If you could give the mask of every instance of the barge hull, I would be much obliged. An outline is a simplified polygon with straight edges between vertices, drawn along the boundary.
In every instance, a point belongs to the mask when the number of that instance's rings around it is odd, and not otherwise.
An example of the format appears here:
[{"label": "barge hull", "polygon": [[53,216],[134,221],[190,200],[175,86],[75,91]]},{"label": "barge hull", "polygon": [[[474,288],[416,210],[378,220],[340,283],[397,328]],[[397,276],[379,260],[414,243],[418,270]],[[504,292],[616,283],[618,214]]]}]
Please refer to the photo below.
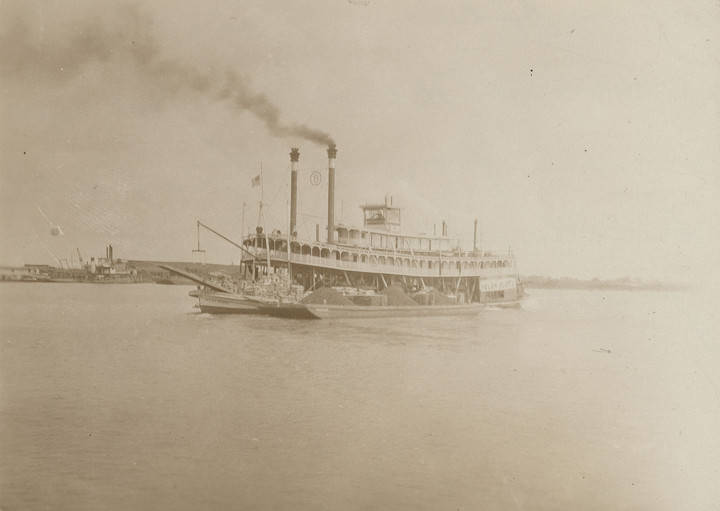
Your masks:
[{"label": "barge hull", "polygon": [[242,295],[235,295],[227,293],[198,293],[198,304],[201,312],[213,314],[266,314],[267,304],[257,300],[246,297]]},{"label": "barge hull", "polygon": [[256,307],[248,307],[244,308],[238,307],[229,307],[213,305],[201,305],[199,306],[201,313],[216,314],[266,314],[260,308]]},{"label": "barge hull", "polygon": [[365,306],[306,304],[278,305],[280,306],[262,308],[269,314],[276,317],[299,319],[329,319],[352,318],[377,318],[431,316],[443,316],[474,315],[479,313],[485,307],[481,304],[473,303],[474,304],[458,305],[402,306]]}]

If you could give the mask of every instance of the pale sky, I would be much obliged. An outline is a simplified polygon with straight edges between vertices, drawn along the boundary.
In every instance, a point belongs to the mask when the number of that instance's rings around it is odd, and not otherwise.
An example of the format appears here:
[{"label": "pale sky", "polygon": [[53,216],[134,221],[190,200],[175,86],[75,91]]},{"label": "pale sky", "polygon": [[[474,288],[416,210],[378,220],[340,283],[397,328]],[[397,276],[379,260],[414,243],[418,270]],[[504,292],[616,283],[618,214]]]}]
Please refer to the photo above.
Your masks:
[{"label": "pale sky", "polygon": [[[263,162],[268,227],[286,228],[290,146],[300,146],[300,234],[313,235],[315,223],[326,223],[326,148],[277,127],[299,124],[329,134],[338,143],[336,219],[360,224],[359,203],[380,201],[391,192],[410,232],[429,232],[445,218],[451,234],[472,242],[472,221],[479,217],[483,245],[514,250],[522,273],[610,278],[623,276],[680,281],[718,275],[720,164],[720,4],[715,0],[689,2],[663,1],[530,2],[520,1],[425,2],[358,0],[271,2],[266,1],[36,2],[4,0],[0,5],[0,104],[2,108],[0,139],[0,263],[54,262],[51,254],[66,258],[78,246],[86,257],[104,254],[104,245],[111,241],[122,258],[192,260],[197,217],[231,236],[240,236],[244,201],[248,227],[257,221],[258,190],[249,184]],[[239,258],[234,249],[203,235],[209,261],[226,263]],[[277,107],[275,130],[260,119],[271,103]],[[266,101],[252,113],[233,104],[257,100],[263,93]],[[322,171],[323,184],[314,187],[308,178],[313,170]],[[40,209],[65,235],[53,237]]]}]

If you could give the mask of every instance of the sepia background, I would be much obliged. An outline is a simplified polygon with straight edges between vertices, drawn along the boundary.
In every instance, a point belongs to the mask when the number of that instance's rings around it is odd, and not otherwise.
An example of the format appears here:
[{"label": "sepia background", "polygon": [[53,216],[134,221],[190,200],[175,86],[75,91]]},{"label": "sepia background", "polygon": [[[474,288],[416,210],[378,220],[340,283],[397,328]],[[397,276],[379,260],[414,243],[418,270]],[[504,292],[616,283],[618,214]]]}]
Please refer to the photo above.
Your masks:
[{"label": "sepia background", "polygon": [[[236,239],[256,223],[260,188],[250,186],[262,167],[266,228],[286,228],[290,146],[300,146],[299,231],[307,237],[326,222],[327,142],[338,143],[336,221],[361,223],[359,204],[392,195],[409,231],[430,232],[446,219],[451,236],[472,240],[473,219],[479,219],[482,247],[514,250],[521,275],[610,279],[628,277],[692,286],[636,289],[529,289],[520,309],[485,308],[477,317],[303,322],[254,316],[220,317],[196,312],[184,286],[4,282],[0,287],[0,509],[582,509],[712,510],[720,503],[720,395],[717,299],[720,168],[720,3],[716,1],[530,1],[414,2],[398,0],[114,2],[1,1],[0,9],[0,264],[51,263],[78,247],[91,256],[111,242],[117,258],[190,261],[198,218]],[[238,263],[238,252],[203,236],[209,262]]]}]

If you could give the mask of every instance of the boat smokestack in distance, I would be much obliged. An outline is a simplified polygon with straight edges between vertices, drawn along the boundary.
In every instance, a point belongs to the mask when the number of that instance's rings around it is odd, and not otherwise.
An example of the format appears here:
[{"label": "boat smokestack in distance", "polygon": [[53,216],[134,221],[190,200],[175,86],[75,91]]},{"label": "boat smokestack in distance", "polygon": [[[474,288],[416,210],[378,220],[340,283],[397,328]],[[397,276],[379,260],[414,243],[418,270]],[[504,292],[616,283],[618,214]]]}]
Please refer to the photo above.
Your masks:
[{"label": "boat smokestack in distance", "polygon": [[328,179],[328,242],[332,243],[334,239],[334,206],[335,184],[335,161],[337,153],[336,144],[332,143],[328,147],[327,151],[328,157],[328,172],[329,170]]},{"label": "boat smokestack in distance", "polygon": [[296,231],[297,209],[297,176],[299,156],[299,148],[293,147],[290,152],[291,170],[291,186],[290,209],[290,236],[295,236]]}]

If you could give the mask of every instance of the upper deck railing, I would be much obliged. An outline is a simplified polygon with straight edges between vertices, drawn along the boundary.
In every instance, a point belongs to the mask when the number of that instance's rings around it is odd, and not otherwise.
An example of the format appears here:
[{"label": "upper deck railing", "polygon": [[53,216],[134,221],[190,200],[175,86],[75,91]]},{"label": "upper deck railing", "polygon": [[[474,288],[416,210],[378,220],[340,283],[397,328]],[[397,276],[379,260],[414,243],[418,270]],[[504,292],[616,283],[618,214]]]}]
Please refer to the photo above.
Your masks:
[{"label": "upper deck railing", "polygon": [[[322,255],[335,253],[353,255],[363,255],[389,258],[408,258],[420,261],[429,261],[448,260],[465,261],[470,260],[489,263],[507,261],[515,259],[510,251],[483,249],[472,251],[462,250],[458,248],[439,250],[415,250],[408,248],[378,248],[365,245],[344,243],[343,240],[332,242],[300,240],[291,239],[292,252],[304,254],[306,250],[312,252],[318,252]],[[274,235],[270,235],[269,240],[271,248],[282,252],[287,250],[287,238]],[[253,242],[258,242],[257,249],[264,248],[265,242],[264,234],[258,235],[250,235],[243,238],[243,243],[249,248],[254,247]]]},{"label": "upper deck railing", "polygon": [[[360,272],[415,277],[462,277],[472,276],[485,277],[508,276],[516,275],[517,271],[513,259],[505,260],[509,263],[504,266],[486,267],[472,263],[466,259],[460,258],[434,258],[432,267],[421,266],[418,259],[394,258],[391,263],[387,258],[384,263],[374,260],[344,260],[331,257],[322,257],[306,254],[290,253],[290,264],[306,265],[322,268]],[[270,250],[269,254],[271,262],[287,264],[288,252],[280,250]],[[255,249],[257,260],[260,265],[266,260],[268,255],[265,249]]]}]

